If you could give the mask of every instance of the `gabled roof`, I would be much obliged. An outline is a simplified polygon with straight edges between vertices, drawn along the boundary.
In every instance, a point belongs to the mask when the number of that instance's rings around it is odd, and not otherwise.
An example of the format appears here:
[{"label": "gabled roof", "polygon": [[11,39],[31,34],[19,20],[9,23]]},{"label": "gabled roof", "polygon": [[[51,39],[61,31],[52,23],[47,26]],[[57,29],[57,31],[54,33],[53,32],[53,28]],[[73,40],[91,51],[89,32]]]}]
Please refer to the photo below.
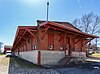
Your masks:
[{"label": "gabled roof", "polygon": [[99,37],[94,35],[85,33],[81,31],[72,25],[68,23],[64,24],[66,23],[65,22],[61,22],[64,23],[63,26],[60,21],[60,25],[58,21],[58,23],[49,21],[48,22],[40,21],[38,19],[37,23],[38,21],[40,25],[38,26],[41,27],[47,25],[51,26],[49,25],[53,26],[63,29],[70,31],[74,33],[79,34],[90,37],[95,38],[99,38]]},{"label": "gabled roof", "polygon": [[33,30],[37,30],[37,26],[18,26],[15,37],[12,49],[14,46],[19,40],[26,32],[26,30],[31,30],[29,31]]},{"label": "gabled roof", "polygon": [[[65,26],[69,28],[71,28],[81,31],[81,30],[77,28],[70,23],[69,22],[65,22],[53,21],[48,21],[48,22],[52,22],[60,25]],[[37,20],[37,21],[41,26],[41,24],[47,22],[45,21],[41,20]]]},{"label": "gabled roof", "polygon": [[[18,26],[17,30],[14,41],[12,49],[13,48],[14,48],[23,36],[26,32],[28,32],[33,36],[35,35],[31,33],[34,32],[37,32],[38,27],[51,26],[55,28],[59,28],[67,32],[68,31],[75,33],[73,34],[83,35],[81,36],[86,36],[88,39],[88,37],[93,38],[100,38],[97,36],[85,33],[81,31],[77,28],[75,27],[71,24],[67,22],[60,22],[52,21],[54,22],[48,21],[49,22],[43,21],[38,20],[38,22],[37,20],[38,26]],[[31,31],[32,31],[33,32],[31,32]]]}]

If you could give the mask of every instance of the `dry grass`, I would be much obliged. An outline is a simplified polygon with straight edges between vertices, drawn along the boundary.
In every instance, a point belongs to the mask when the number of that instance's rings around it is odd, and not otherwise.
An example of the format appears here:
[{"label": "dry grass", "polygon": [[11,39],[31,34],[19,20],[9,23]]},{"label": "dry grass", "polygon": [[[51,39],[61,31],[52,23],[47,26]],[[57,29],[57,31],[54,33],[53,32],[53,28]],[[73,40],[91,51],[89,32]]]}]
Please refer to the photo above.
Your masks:
[{"label": "dry grass", "polygon": [[0,52],[0,56],[4,55],[6,54],[1,54]]},{"label": "dry grass", "polygon": [[100,58],[100,53],[95,53],[91,55],[91,57]]}]

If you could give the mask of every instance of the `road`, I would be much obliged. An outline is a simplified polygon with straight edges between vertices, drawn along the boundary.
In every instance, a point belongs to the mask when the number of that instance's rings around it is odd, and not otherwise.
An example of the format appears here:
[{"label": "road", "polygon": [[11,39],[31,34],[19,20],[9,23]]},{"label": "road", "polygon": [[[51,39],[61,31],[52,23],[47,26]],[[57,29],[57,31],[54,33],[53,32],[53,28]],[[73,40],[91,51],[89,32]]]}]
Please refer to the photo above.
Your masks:
[{"label": "road", "polygon": [[0,74],[8,74],[9,64],[10,58],[8,57],[7,59],[5,55],[1,55],[0,58]]}]

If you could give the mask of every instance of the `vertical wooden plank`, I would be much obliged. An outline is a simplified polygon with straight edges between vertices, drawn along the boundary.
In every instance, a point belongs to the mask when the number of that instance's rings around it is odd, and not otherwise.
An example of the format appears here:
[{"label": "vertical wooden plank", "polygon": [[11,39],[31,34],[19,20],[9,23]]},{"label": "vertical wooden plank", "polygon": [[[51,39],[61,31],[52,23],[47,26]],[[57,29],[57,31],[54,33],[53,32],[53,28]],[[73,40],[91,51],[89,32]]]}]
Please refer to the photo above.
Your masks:
[{"label": "vertical wooden plank", "polygon": [[64,33],[64,46],[65,56],[66,54],[66,33]]},{"label": "vertical wooden plank", "polygon": [[18,54],[19,56],[20,49],[19,47],[18,50]]},{"label": "vertical wooden plank", "polygon": [[27,43],[24,45],[26,46],[26,50],[24,51],[27,51]]},{"label": "vertical wooden plank", "polygon": [[59,40],[60,38],[59,34],[55,34],[54,39],[54,50],[59,50],[60,52],[60,50],[61,44],[60,46],[61,40]]},{"label": "vertical wooden plank", "polygon": [[81,39],[81,41],[80,52],[82,52],[83,43],[83,39]]},{"label": "vertical wooden plank", "polygon": [[71,54],[69,53],[70,51],[70,45],[69,47],[70,43],[70,38],[66,37],[66,41],[65,50],[69,51],[65,53],[67,54]]},{"label": "vertical wooden plank", "polygon": [[69,48],[70,46],[69,51],[69,55],[71,55],[72,51],[75,51],[75,41],[74,37],[70,37],[70,41]]},{"label": "vertical wooden plank", "polygon": [[38,51],[38,65],[41,65],[41,51]]},{"label": "vertical wooden plank", "polygon": [[[60,47],[62,47],[62,51],[63,49],[64,51],[64,35],[62,35],[61,38],[60,43]],[[61,49],[60,49],[60,50],[61,50]]]},{"label": "vertical wooden plank", "polygon": [[23,52],[24,50],[24,43],[23,45]]},{"label": "vertical wooden plank", "polygon": [[72,49],[71,46],[71,38],[68,39],[69,45],[68,55],[70,56],[72,51],[70,50]]},{"label": "vertical wooden plank", "polygon": [[51,46],[52,44],[54,50],[54,34],[48,34],[48,46]]},{"label": "vertical wooden plank", "polygon": [[83,39],[79,39],[79,41],[75,44],[75,48],[76,50],[74,51],[81,52],[82,52],[83,43]]},{"label": "vertical wooden plank", "polygon": [[36,39],[38,38],[34,37],[33,38],[33,45],[32,43],[33,47],[34,45],[33,50],[35,49],[36,51],[37,47],[37,40]]}]

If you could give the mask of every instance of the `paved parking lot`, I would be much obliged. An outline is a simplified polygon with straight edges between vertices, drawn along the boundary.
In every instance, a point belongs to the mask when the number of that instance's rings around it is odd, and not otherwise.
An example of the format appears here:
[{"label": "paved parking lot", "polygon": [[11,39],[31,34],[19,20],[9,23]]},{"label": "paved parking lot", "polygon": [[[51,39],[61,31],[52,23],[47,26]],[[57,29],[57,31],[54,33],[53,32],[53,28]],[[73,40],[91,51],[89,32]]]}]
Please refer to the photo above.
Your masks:
[{"label": "paved parking lot", "polygon": [[8,56],[7,58],[4,56],[0,56],[0,74],[76,74],[74,73],[79,74],[100,74],[100,62],[96,63],[98,62],[89,63],[81,65],[77,65],[72,67],[70,66],[60,67],[46,68],[39,66],[37,66],[32,63],[26,61],[22,59],[15,57],[9,58]]}]

